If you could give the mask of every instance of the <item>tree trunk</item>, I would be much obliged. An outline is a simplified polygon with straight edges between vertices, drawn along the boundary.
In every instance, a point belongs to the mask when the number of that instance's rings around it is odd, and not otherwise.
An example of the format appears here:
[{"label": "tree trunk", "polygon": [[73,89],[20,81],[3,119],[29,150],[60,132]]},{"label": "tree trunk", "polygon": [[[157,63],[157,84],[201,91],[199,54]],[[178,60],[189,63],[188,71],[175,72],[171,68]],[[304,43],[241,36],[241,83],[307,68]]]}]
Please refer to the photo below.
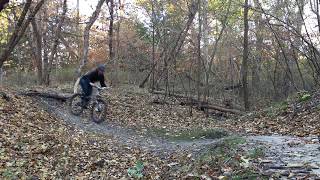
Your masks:
[{"label": "tree trunk", "polygon": [[[88,53],[89,49],[89,40],[90,30],[92,26],[98,17],[102,6],[105,1],[106,0],[99,0],[95,10],[89,19],[89,21],[84,30],[83,41],[83,50],[82,59],[80,63],[80,65],[77,71],[77,74],[78,78],[81,74],[81,71],[83,67],[87,64]],[[107,0],[108,3],[109,0]]]},{"label": "tree trunk", "polygon": [[18,37],[19,32],[22,30],[22,26],[25,21],[26,17],[27,14],[30,8],[31,4],[31,0],[27,0],[25,4],[21,14],[10,38],[7,44],[7,45],[4,46],[5,48],[0,55],[0,67],[2,67],[4,61],[6,61],[16,44],[15,44],[17,39],[19,38],[20,39],[22,37]]},{"label": "tree trunk", "polygon": [[319,34],[320,32],[320,6],[319,8],[320,1],[318,0],[316,0],[316,13],[318,25],[317,24],[318,28]]},{"label": "tree trunk", "polygon": [[[263,33],[262,35],[263,27],[263,23],[262,14],[259,12],[255,12],[254,21],[255,25],[256,41],[255,48],[256,46],[255,58],[253,58],[252,63],[252,90],[256,93],[252,93],[255,94],[258,96],[259,96],[260,90],[260,81],[259,70],[260,64],[262,60],[263,44]],[[254,0],[254,4],[256,9],[260,9],[260,5],[259,0]]]},{"label": "tree trunk", "polygon": [[243,87],[243,98],[244,102],[245,110],[248,111],[250,107],[249,105],[249,101],[248,84],[248,80],[247,82],[248,76],[247,77],[248,71],[248,33],[249,29],[248,20],[248,11],[249,9],[248,4],[248,0],[245,0],[244,9],[244,33],[243,52],[243,58],[242,65],[243,75],[242,79]]},{"label": "tree trunk", "polygon": [[[177,40],[176,40],[174,45],[173,48],[170,49],[168,53],[163,53],[163,56],[161,57],[163,60],[163,62],[167,62],[168,64],[172,62],[179,53],[187,35],[190,27],[193,21],[198,10],[198,6],[196,2],[194,0],[190,7],[188,18],[187,22],[186,22],[185,26],[178,36]],[[143,88],[148,80],[153,71],[155,70],[156,64],[155,64],[146,77],[139,86],[139,87]],[[165,73],[166,73],[166,69],[164,67],[160,73],[160,74]],[[158,76],[161,77],[161,76],[162,75]]]},{"label": "tree trunk", "polygon": [[[201,6],[201,0],[198,0],[198,15],[199,13],[198,21],[199,25],[198,26],[197,45],[197,73],[197,81],[196,85],[197,91],[197,97],[199,102],[201,99],[201,88],[200,90],[201,82],[201,77],[202,69],[206,69],[204,68],[202,68],[202,64],[201,47],[201,42],[202,34],[201,36],[202,28],[202,16],[199,15],[202,13]],[[191,76],[189,79],[190,82],[191,78]]]},{"label": "tree trunk", "polygon": [[209,73],[207,72],[211,71],[211,66],[209,70],[209,66],[210,62],[209,55],[209,51],[208,32],[208,17],[207,13],[208,5],[208,1],[206,0],[202,0],[203,2],[202,17],[203,21],[202,26],[203,24],[203,57],[204,63],[203,63],[205,67],[204,69],[206,70],[205,75],[205,81],[207,86],[205,87],[204,98],[204,102],[207,102],[210,95],[209,90],[210,92],[209,86],[208,88],[209,80]]},{"label": "tree trunk", "polygon": [[64,0],[63,3],[63,11],[61,15],[61,19],[59,21],[57,18],[58,23],[57,27],[55,31],[55,37],[53,41],[53,43],[50,50],[50,55],[48,61],[48,66],[47,70],[44,75],[45,79],[45,85],[49,86],[50,84],[50,74],[53,62],[57,51],[57,47],[59,43],[59,39],[61,32],[62,26],[64,22],[67,11],[67,0]]},{"label": "tree trunk", "polygon": [[[152,0],[151,4],[152,12],[152,20],[151,18],[152,22],[152,66],[156,65],[155,64],[155,15],[154,4],[154,0]],[[155,73],[156,72],[152,71],[152,75],[151,77],[152,81],[151,86],[151,90],[153,91],[155,87]]]},{"label": "tree trunk", "polygon": [[228,22],[228,19],[230,11],[231,4],[231,0],[229,0],[228,3],[227,11],[222,21],[222,26],[217,38],[216,38],[212,52],[210,59],[208,62],[207,66],[205,66],[205,89],[204,94],[206,100],[209,95],[209,77],[211,72],[212,74],[212,69],[213,61],[216,55],[218,48],[218,44],[220,41],[222,37],[224,31]]},{"label": "tree trunk", "polygon": [[113,70],[111,72],[112,76],[113,74],[111,81],[113,81],[112,84],[115,84],[117,81],[116,72],[114,71],[116,67],[116,61],[114,57],[113,42],[113,35],[114,17],[114,0],[110,0],[110,5],[108,6],[109,10],[110,17],[109,24],[108,36],[109,54],[109,60],[112,62],[113,66]]},{"label": "tree trunk", "polygon": [[123,11],[122,9],[122,5],[120,0],[119,1],[119,9],[117,11],[117,17],[118,19],[116,31],[116,57],[114,63],[114,70],[116,82],[117,83],[119,82],[119,78],[118,74],[120,69],[119,67],[119,63],[121,58],[120,51],[120,40],[121,42],[120,33],[122,20],[121,11]]},{"label": "tree trunk", "polygon": [[108,45],[109,43],[109,57],[112,62],[114,60],[113,43],[113,33],[114,17],[114,0],[110,0],[109,3],[110,1],[109,11],[110,15],[109,28],[108,32],[109,40]]},{"label": "tree trunk", "polygon": [[3,63],[7,60],[14,48],[18,43],[26,30],[32,19],[34,19],[34,18],[36,14],[39,10],[43,4],[45,0],[41,0],[41,1],[37,3],[36,7],[31,11],[26,19],[25,17],[29,9],[31,4],[31,0],[27,0],[27,1],[22,12],[20,16],[16,27],[4,49],[0,55],[0,67],[2,67]]},{"label": "tree trunk", "polygon": [[77,0],[76,8],[77,10],[77,28],[76,26],[77,32],[77,44],[78,42],[77,49],[77,56],[78,54],[77,59],[80,64],[81,56],[81,34],[80,30],[81,32],[80,25],[80,4],[79,0]]},{"label": "tree trunk", "polygon": [[0,86],[2,86],[3,80],[3,69],[4,68],[0,67]]},{"label": "tree trunk", "polygon": [[37,71],[38,80],[38,84],[41,85],[43,83],[42,80],[43,73],[42,64],[42,41],[41,32],[40,34],[38,26],[35,20],[33,19],[31,22],[33,31],[33,35],[35,40],[36,47],[35,45],[35,55]]},{"label": "tree trunk", "polygon": [[[44,47],[43,52],[43,65],[42,63],[43,68],[42,66],[43,71],[42,80],[42,84],[45,84],[46,79],[45,75],[48,74],[49,68],[49,61],[48,52],[48,48],[46,47]],[[44,36],[43,40],[43,44],[46,44],[48,41],[46,36]]]}]

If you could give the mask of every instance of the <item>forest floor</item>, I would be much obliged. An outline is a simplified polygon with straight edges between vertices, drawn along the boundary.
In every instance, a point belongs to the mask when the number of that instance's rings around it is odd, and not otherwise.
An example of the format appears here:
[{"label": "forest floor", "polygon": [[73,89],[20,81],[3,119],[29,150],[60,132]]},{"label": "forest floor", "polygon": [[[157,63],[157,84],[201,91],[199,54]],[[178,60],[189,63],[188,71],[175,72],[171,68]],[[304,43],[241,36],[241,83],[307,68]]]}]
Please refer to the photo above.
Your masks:
[{"label": "forest floor", "polygon": [[[156,104],[152,101],[159,98],[142,89],[131,87],[122,87],[113,89],[104,95],[109,104],[109,109],[106,121],[99,124],[90,121],[85,113],[80,117],[69,114],[68,104],[53,99],[23,96],[18,93],[26,89],[15,89],[1,88],[0,91],[7,95],[0,95],[0,136],[0,177],[7,179],[39,179],[71,178],[81,179],[107,177],[113,179],[143,178],[148,179],[245,179],[255,178],[266,179],[270,178],[315,179],[320,177],[320,147],[318,137],[320,133],[320,94],[315,93],[302,100],[297,99],[257,112],[238,117],[228,115],[223,119],[216,117],[206,117],[203,112],[193,109],[190,115],[190,106],[181,106],[176,98],[167,98],[165,104]],[[49,91],[70,93],[70,87],[51,88],[33,87],[41,91]]]}]

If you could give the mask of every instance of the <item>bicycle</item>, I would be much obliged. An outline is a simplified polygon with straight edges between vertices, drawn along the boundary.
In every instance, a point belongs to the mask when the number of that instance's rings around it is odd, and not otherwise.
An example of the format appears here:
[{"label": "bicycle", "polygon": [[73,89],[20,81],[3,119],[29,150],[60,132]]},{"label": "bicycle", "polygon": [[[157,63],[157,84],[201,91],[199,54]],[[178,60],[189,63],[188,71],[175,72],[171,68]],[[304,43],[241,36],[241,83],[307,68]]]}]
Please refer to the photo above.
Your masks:
[{"label": "bicycle", "polygon": [[[93,85],[93,92],[88,103],[87,107],[90,111],[90,116],[91,120],[97,123],[99,123],[104,122],[107,111],[107,103],[102,99],[101,92],[107,88],[101,88],[95,85]],[[85,95],[82,93],[75,93],[70,99],[69,105],[70,111],[72,114],[77,116],[81,115],[85,108],[82,103],[82,99]]]}]

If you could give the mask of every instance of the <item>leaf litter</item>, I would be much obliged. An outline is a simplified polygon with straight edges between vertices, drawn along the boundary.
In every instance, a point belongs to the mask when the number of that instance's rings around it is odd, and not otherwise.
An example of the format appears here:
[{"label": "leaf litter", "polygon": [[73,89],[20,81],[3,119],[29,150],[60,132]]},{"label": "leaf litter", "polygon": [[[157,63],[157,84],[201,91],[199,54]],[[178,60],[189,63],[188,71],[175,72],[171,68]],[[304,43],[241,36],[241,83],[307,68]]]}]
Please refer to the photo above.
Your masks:
[{"label": "leaf litter", "polygon": [[[1,146],[0,156],[1,158],[1,177],[31,177],[35,176],[40,178],[73,177],[86,178],[90,177],[131,178],[127,170],[134,169],[139,162],[143,162],[143,177],[150,179],[185,178],[194,177],[209,177],[224,178],[230,175],[223,170],[230,168],[228,163],[225,168],[200,168],[200,174],[194,173],[192,169],[198,169],[198,162],[188,153],[181,152],[169,154],[166,158],[157,156],[144,149],[137,147],[132,147],[122,144],[112,137],[104,134],[84,131],[76,127],[72,126],[42,110],[30,98],[9,94],[13,90],[1,89],[10,95],[11,102],[0,98],[1,126]],[[319,95],[316,94],[302,102],[294,102],[281,110],[276,116],[270,116],[266,110],[257,112],[238,118],[233,118],[225,121],[221,121],[210,118],[206,118],[203,112],[193,109],[190,116],[190,107],[177,105],[177,99],[168,98],[165,104],[155,104],[151,101],[157,97],[142,90],[131,90],[125,89],[113,89],[106,97],[110,105],[108,121],[116,123],[128,128],[138,130],[144,136],[151,129],[162,129],[171,134],[194,129],[202,129],[223,128],[235,132],[246,134],[264,135],[277,134],[300,136],[314,136],[319,134]],[[244,156],[242,151],[231,159],[239,159],[239,164],[243,163]],[[237,167],[232,167],[232,171],[236,171]],[[264,160],[268,162],[272,160]]]},{"label": "leaf litter", "polygon": [[[23,179],[36,178],[45,179],[68,178],[97,178],[107,177],[117,179],[124,178],[128,178],[127,170],[135,165],[135,163],[140,161],[144,163],[143,174],[145,178],[149,179],[181,177],[182,174],[172,170],[167,166],[170,162],[179,160],[181,162],[191,160],[183,154],[178,155],[174,154],[169,155],[165,158],[156,157],[152,154],[137,147],[129,147],[118,142],[110,136],[102,134],[84,131],[69,125],[62,120],[55,117],[38,107],[31,98],[11,94],[8,89],[7,92],[12,98],[8,102],[0,98],[0,107],[1,111],[0,116],[1,122],[0,137],[0,177],[7,179]],[[0,91],[7,91],[2,89]]]}]

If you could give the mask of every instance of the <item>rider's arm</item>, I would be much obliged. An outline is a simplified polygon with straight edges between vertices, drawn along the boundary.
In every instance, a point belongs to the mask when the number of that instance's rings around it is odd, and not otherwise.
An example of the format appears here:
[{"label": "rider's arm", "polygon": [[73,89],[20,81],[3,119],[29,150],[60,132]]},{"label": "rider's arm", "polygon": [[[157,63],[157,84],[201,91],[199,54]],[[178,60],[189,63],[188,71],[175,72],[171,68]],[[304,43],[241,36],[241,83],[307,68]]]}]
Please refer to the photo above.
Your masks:
[{"label": "rider's arm", "polygon": [[107,87],[105,83],[105,79],[103,75],[100,77],[100,83],[101,87]]}]

